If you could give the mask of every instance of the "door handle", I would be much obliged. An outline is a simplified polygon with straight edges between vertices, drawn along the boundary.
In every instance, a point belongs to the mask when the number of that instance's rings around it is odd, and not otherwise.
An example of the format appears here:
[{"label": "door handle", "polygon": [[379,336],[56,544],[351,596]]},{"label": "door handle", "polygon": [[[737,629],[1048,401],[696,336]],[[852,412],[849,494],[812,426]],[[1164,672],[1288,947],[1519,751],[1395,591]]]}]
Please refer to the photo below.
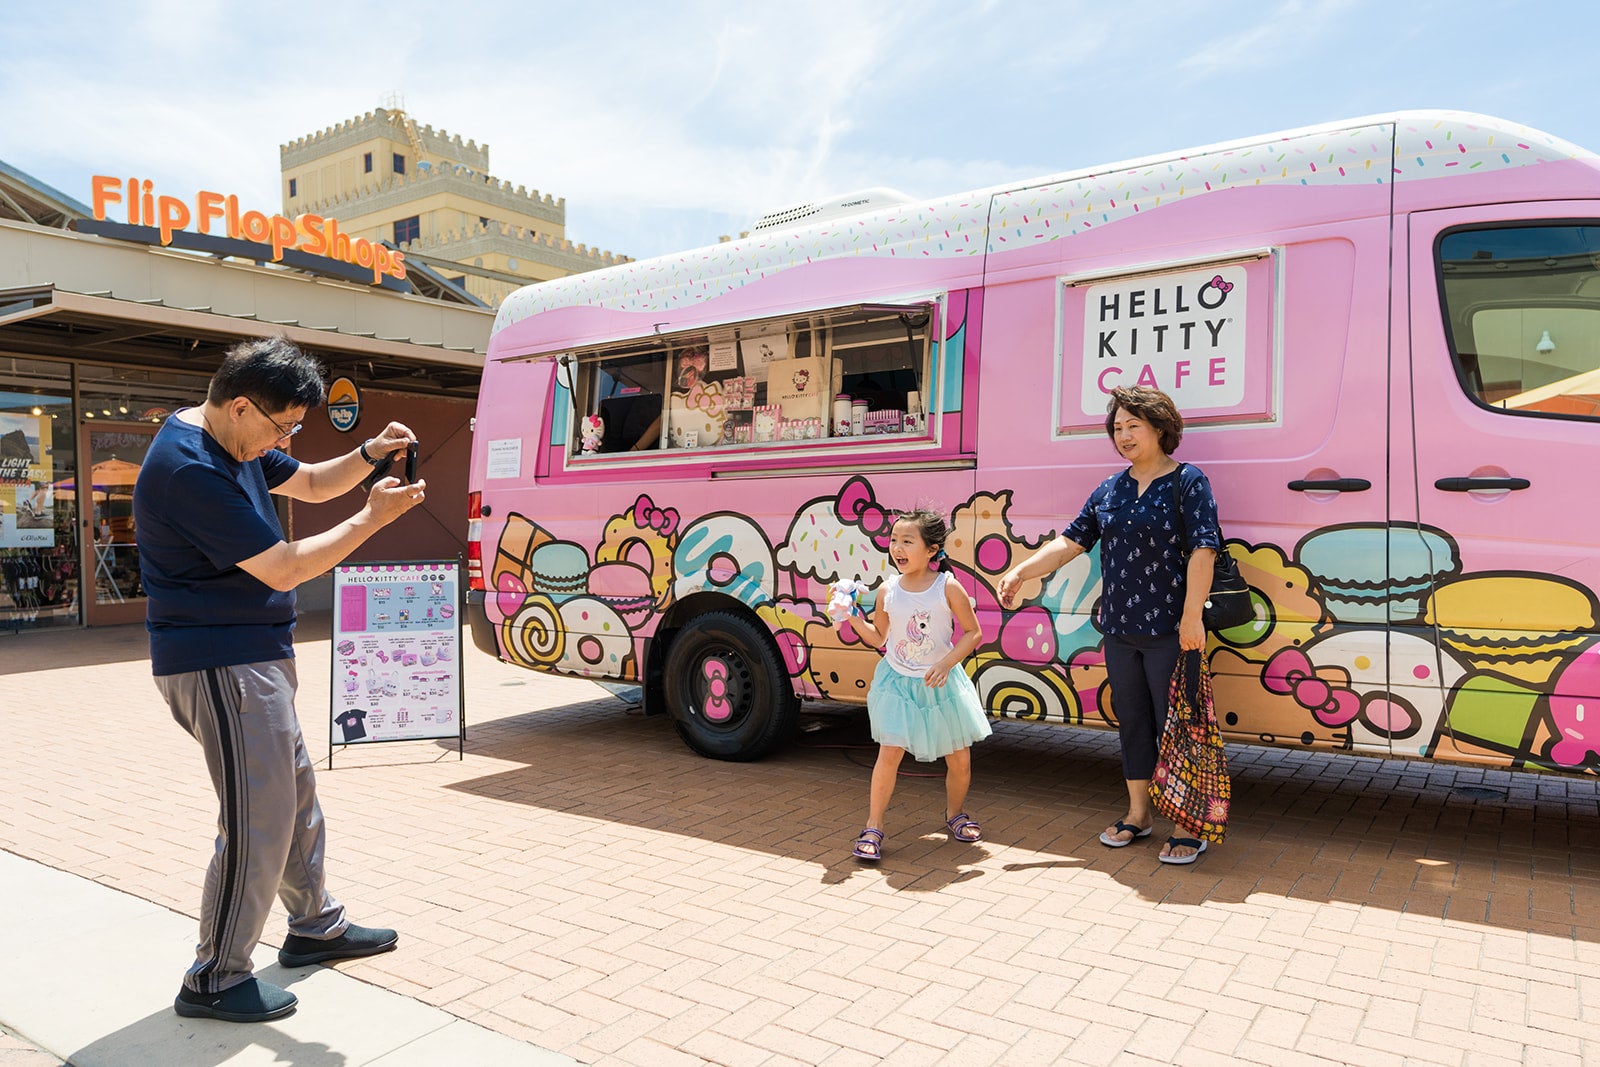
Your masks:
[{"label": "door handle", "polygon": [[1521,490],[1529,488],[1531,484],[1528,479],[1513,477],[1451,477],[1438,479],[1434,484],[1436,489],[1448,492],[1463,492],[1505,490]]},{"label": "door handle", "polygon": [[1372,487],[1369,480],[1357,478],[1341,478],[1337,479],[1311,480],[1292,480],[1286,485],[1290,490],[1298,492],[1314,491],[1321,492],[1356,492],[1367,491]]}]

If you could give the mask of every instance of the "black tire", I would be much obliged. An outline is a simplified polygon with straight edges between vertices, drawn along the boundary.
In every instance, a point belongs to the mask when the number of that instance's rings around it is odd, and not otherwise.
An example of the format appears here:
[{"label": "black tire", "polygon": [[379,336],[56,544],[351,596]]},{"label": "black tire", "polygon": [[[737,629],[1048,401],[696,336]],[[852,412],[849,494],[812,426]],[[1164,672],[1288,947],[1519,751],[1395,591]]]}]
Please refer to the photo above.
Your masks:
[{"label": "black tire", "polygon": [[702,756],[731,761],[757,760],[777,750],[793,736],[798,722],[798,704],[787,674],[768,635],[742,615],[714,610],[695,617],[678,632],[667,652],[665,687],[667,707],[679,735],[691,749]]}]

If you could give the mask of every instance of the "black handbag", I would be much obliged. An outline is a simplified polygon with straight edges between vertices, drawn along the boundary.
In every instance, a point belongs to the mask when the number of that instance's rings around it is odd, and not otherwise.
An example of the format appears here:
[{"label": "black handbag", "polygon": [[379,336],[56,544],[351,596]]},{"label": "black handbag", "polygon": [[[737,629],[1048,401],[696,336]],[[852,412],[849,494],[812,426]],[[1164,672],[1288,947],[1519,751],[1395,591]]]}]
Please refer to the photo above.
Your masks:
[{"label": "black handbag", "polygon": [[[1224,542],[1223,547],[1216,553],[1212,583],[1202,611],[1202,621],[1208,631],[1222,631],[1253,621],[1255,614],[1250,588],[1241,575],[1235,561]],[[1180,463],[1173,487],[1174,506],[1179,520],[1179,533],[1183,556],[1187,562],[1189,552],[1186,524],[1181,498],[1182,470],[1185,464]]]}]

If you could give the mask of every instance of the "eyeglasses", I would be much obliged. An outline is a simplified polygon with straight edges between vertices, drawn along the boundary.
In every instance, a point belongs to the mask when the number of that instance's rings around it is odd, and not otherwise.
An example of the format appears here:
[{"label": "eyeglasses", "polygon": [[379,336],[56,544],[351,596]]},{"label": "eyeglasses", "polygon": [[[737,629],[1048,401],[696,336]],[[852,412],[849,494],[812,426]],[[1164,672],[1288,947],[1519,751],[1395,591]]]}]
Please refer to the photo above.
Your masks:
[{"label": "eyeglasses", "polygon": [[279,431],[278,441],[288,439],[301,431],[303,424],[297,423],[286,429],[268,414],[264,408],[252,398],[245,396],[248,402]]}]

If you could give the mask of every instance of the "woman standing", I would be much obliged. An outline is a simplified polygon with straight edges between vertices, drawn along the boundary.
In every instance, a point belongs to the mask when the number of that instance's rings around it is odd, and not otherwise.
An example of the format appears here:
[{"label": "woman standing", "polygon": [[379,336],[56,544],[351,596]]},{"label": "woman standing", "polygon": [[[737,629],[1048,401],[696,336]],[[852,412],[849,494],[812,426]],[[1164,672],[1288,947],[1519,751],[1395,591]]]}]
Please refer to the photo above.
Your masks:
[{"label": "woman standing", "polygon": [[[1048,575],[1099,543],[1101,548],[1102,593],[1099,616],[1109,682],[1118,725],[1129,804],[1127,814],[1099,836],[1105,846],[1120,849],[1152,834],[1155,814],[1148,789],[1167,712],[1168,689],[1180,652],[1203,652],[1207,640],[1201,613],[1211,582],[1215,555],[1222,547],[1216,504],[1206,477],[1199,469],[1172,459],[1183,435],[1183,419],[1170,397],[1151,387],[1124,387],[1112,392],[1105,427],[1112,444],[1131,466],[1101,483],[1091,494],[1076,520],[1061,534],[1002,577],[998,591],[1002,605],[1011,609],[1023,582]],[[1159,854],[1162,863],[1189,864],[1206,850],[1203,840],[1171,835]],[[1186,562],[1182,547],[1185,535],[1191,552]],[[1181,496],[1181,514],[1174,499]]]}]

